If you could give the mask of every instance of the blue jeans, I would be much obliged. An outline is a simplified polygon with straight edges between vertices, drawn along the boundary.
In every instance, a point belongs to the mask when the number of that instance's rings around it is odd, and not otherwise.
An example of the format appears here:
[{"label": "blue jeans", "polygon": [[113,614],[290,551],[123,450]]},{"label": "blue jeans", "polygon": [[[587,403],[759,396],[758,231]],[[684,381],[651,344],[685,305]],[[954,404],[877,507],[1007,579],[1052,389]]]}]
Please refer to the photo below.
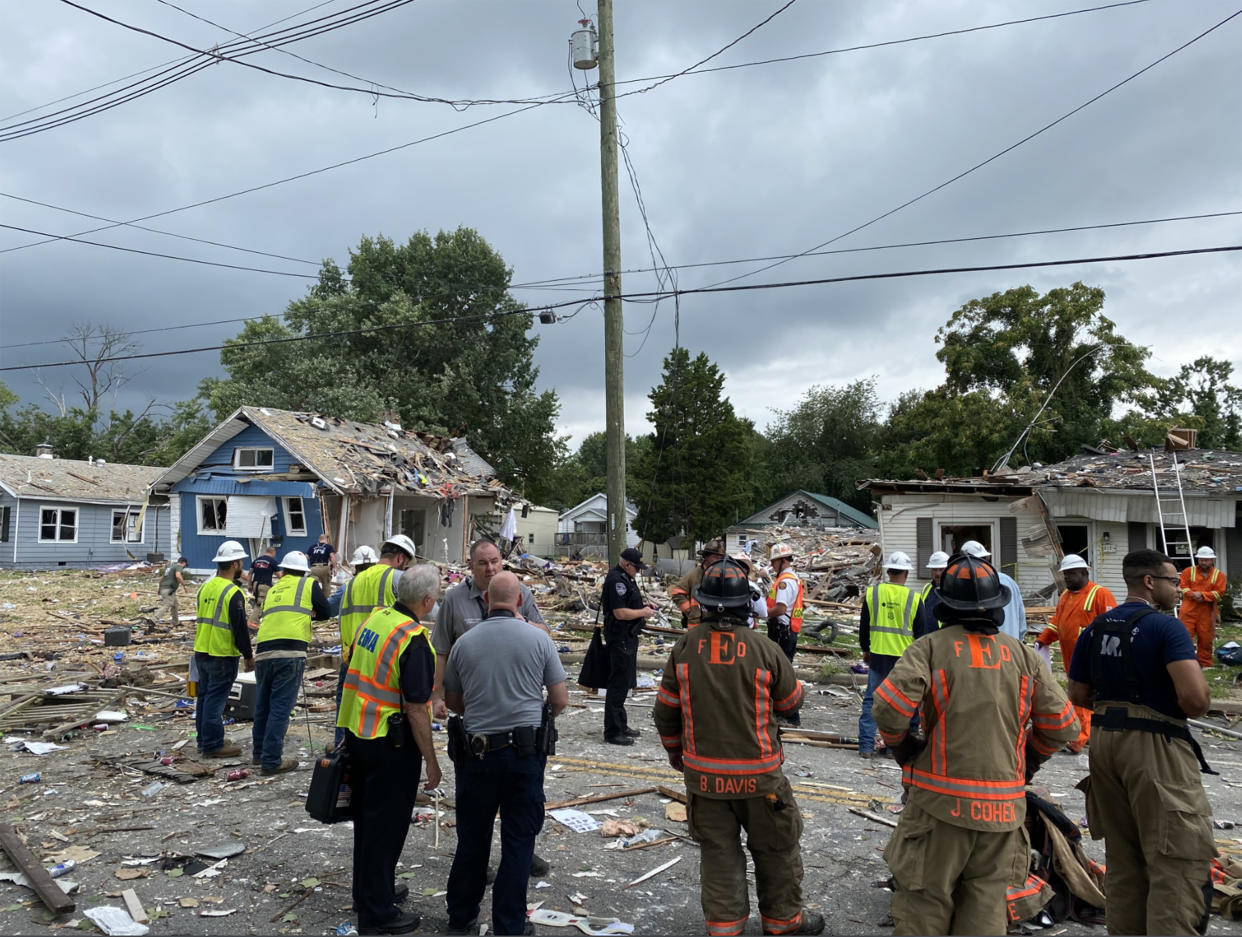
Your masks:
[{"label": "blue jeans", "polygon": [[[864,753],[872,753],[874,749],[877,726],[872,713],[874,692],[889,675],[899,658],[872,654],[870,660],[867,686],[864,693],[858,726],[859,738],[859,752]],[[919,716],[917,708],[910,722],[910,731],[916,731],[919,725]]]},{"label": "blue jeans", "polygon": [[282,759],[284,738],[301,686],[305,663],[305,657],[258,660],[255,665],[257,687],[252,735],[253,757],[260,759],[263,768],[271,770],[279,767]]},{"label": "blue jeans", "polygon": [[196,653],[198,676],[195,716],[197,748],[201,754],[211,754],[223,747],[225,739],[222,717],[229,695],[237,676],[240,657],[217,657]]},{"label": "blue jeans", "polygon": [[476,920],[486,885],[486,874],[496,813],[501,818],[501,858],[493,888],[492,931],[498,935],[521,935],[526,925],[527,890],[536,837],[543,826],[544,812],[543,776],[547,757],[538,754],[521,757],[512,746],[486,753],[482,759],[467,755],[456,765],[457,848],[448,879],[446,900],[450,925],[461,926]]}]

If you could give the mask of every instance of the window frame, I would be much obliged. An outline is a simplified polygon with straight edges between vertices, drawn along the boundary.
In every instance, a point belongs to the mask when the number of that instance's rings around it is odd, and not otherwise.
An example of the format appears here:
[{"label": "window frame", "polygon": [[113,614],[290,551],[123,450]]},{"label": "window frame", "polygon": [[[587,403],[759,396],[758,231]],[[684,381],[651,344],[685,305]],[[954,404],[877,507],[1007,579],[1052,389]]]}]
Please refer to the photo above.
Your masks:
[{"label": "window frame", "polygon": [[[50,544],[77,544],[80,527],[80,511],[78,507],[41,505],[39,506],[40,516],[38,542]],[[44,519],[44,513],[49,512],[55,512],[56,519],[51,526],[55,526],[57,536],[50,538],[44,538],[44,528],[49,525]],[[73,536],[71,540],[58,535],[64,527],[64,516],[66,512],[73,514]]]},{"label": "window frame", "polygon": [[[307,536],[307,515],[305,499],[300,496],[284,496],[282,500],[286,533],[290,536]],[[289,509],[293,501],[298,501],[298,511],[301,517],[301,527],[295,527],[293,523],[293,512]]]},{"label": "window frame", "polygon": [[[234,448],[232,466],[235,470],[247,472],[255,472],[274,471],[275,466],[274,447],[252,446],[239,446]],[[255,456],[257,464],[257,454],[266,452],[270,460],[269,464],[263,465],[256,464],[248,465],[241,464],[241,457],[245,453]]]},{"label": "window frame", "polygon": [[[196,495],[196,532],[200,535],[226,535],[227,525],[227,497],[215,495]],[[203,523],[203,505],[205,501],[224,502],[224,526],[207,528]],[[219,511],[213,511],[218,519]]]},{"label": "window frame", "polygon": [[0,507],[0,543],[9,543],[11,535],[10,532],[12,517],[11,505],[4,505]]},{"label": "window frame", "polygon": [[[109,543],[117,544],[130,543],[144,543],[143,532],[142,513],[140,509],[131,507],[120,509],[113,509]],[[122,538],[116,539],[117,514],[124,515],[124,529]]]}]

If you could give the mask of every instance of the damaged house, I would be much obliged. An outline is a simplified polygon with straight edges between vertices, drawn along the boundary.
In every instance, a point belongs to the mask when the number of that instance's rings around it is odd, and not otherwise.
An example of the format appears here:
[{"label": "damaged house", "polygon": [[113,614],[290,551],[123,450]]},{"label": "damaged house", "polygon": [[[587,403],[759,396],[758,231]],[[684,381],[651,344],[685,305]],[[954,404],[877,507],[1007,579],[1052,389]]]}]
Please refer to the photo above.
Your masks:
[{"label": "damaged house", "polygon": [[94,459],[87,461],[54,458],[51,445],[43,444],[36,456],[0,454],[0,568],[43,569],[91,567],[148,560],[148,556],[170,551],[170,513],[167,498],[148,498],[148,490],[163,468],[110,463]]},{"label": "damaged house", "polygon": [[1189,565],[1192,550],[1205,545],[1217,551],[1217,566],[1231,578],[1242,573],[1242,452],[1187,449],[1179,451],[1144,450],[1085,453],[1062,462],[979,477],[896,480],[869,479],[859,484],[877,499],[883,551],[904,550],[915,556],[920,583],[927,580],[926,563],[933,550],[952,552],[968,539],[978,540],[991,550],[994,562],[1017,580],[1025,596],[1051,600],[1056,594],[1054,570],[1065,553],[1080,553],[1092,567],[1093,579],[1120,596],[1125,594],[1120,565],[1126,553],[1141,548],[1164,549],[1155,485],[1159,486],[1162,499],[1176,501],[1179,477],[1185,508],[1185,523],[1178,519],[1180,541],[1189,527],[1191,550],[1169,548],[1178,567]]},{"label": "damaged house", "polygon": [[442,562],[463,562],[471,538],[493,532],[492,521],[518,497],[493,477],[493,468],[462,440],[409,431],[393,423],[374,424],[262,407],[241,407],[155,480],[154,489],[170,498],[172,527],[177,545],[172,552],[184,553],[193,572],[213,571],[212,557],[225,538],[239,540],[254,557],[269,543],[280,553],[307,549],[325,531],[345,560],[359,544],[377,546],[392,533],[403,533],[412,538],[422,558]]},{"label": "damaged house", "polygon": [[875,530],[878,525],[874,519],[836,498],[799,489],[730,526],[725,532],[727,550],[731,553],[745,550],[748,542],[756,537],[763,529],[773,525],[821,530],[832,529],[848,529]]}]

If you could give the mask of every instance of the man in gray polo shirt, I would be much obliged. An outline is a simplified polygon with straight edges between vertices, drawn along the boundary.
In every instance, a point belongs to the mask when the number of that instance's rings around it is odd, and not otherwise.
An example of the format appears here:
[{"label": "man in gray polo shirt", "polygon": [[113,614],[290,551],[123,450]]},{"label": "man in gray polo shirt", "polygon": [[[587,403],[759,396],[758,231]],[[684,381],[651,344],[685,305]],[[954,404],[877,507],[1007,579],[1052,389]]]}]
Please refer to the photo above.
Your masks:
[{"label": "man in gray polo shirt", "polygon": [[456,762],[457,847],[446,887],[450,934],[477,933],[477,916],[485,888],[488,859],[496,816],[500,815],[501,860],[492,894],[492,932],[498,935],[533,934],[526,919],[528,875],[534,856],[535,839],[543,824],[545,755],[536,744],[536,730],[541,723],[545,686],[551,714],[558,714],[568,702],[564,670],[552,639],[515,616],[522,600],[520,583],[512,573],[499,572],[490,580],[487,617],[453,646],[444,675],[445,698],[453,710],[462,715],[472,745]]},{"label": "man in gray polo shirt", "polygon": [[[502,558],[497,545],[489,539],[480,539],[472,544],[469,551],[469,561],[472,575],[446,591],[441,599],[432,635],[432,644],[436,654],[435,686],[431,701],[435,718],[443,720],[449,715],[444,700],[443,683],[446,661],[455,642],[487,615],[487,605],[484,596],[494,576],[502,571]],[[520,585],[520,604],[517,616],[539,627],[546,633],[548,629],[528,587]]]}]

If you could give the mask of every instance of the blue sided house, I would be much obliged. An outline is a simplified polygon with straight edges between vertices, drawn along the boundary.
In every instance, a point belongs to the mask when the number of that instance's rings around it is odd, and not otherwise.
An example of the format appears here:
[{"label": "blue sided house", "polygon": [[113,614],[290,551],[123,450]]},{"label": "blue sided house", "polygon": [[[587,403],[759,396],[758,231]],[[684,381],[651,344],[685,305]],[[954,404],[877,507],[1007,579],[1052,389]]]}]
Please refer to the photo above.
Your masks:
[{"label": "blue sided house", "polygon": [[175,549],[187,557],[191,572],[214,572],[213,555],[225,539],[239,540],[253,558],[272,544],[281,556],[290,550],[305,550],[326,532],[344,562],[360,544],[376,547],[394,532],[411,536],[422,558],[460,564],[473,537],[492,531],[496,516],[518,498],[494,477],[493,468],[461,440],[408,431],[394,423],[364,423],[311,413],[243,406],[236,411],[155,480],[154,491],[168,496]]},{"label": "blue sided house", "polygon": [[0,568],[41,569],[98,567],[152,561],[171,552],[170,513],[167,498],[149,495],[151,485],[164,468],[54,458],[51,446],[44,444],[36,456],[0,455]]}]

